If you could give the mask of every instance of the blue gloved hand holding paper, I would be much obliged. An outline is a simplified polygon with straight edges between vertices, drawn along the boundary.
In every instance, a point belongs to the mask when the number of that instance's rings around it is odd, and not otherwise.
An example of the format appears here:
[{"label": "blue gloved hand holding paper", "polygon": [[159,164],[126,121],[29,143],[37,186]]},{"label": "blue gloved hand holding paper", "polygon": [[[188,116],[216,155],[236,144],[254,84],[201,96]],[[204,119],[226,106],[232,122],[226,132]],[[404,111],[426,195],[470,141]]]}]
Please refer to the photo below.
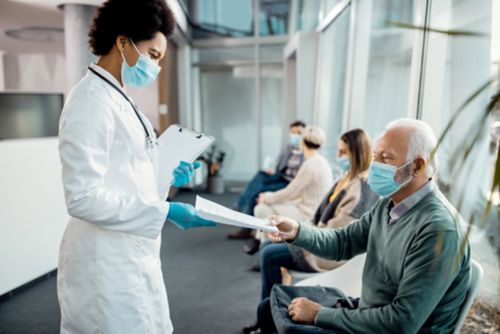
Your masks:
[{"label": "blue gloved hand holding paper", "polygon": [[194,171],[200,167],[201,163],[198,161],[191,163],[185,161],[181,161],[178,166],[174,169],[173,174],[174,179],[173,186],[176,187],[180,187],[185,185],[189,183],[194,175]]},{"label": "blue gloved hand holding paper", "polygon": [[215,223],[204,219],[198,216],[196,210],[192,205],[178,202],[169,202],[170,206],[167,218],[170,221],[178,227],[185,230],[195,227],[213,227],[217,225]]}]

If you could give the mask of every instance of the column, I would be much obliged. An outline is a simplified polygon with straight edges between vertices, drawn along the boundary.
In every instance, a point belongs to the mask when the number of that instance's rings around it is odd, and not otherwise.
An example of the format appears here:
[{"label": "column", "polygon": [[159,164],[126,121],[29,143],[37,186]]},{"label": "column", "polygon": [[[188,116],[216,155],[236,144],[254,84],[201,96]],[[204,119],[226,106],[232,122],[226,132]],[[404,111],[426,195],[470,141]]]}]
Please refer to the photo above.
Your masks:
[{"label": "column", "polygon": [[96,57],[91,52],[88,46],[88,33],[95,11],[96,7],[88,5],[76,4],[65,4],[61,6],[64,12],[65,47],[67,80],[66,85],[68,91],[84,76],[90,63],[95,61]]}]

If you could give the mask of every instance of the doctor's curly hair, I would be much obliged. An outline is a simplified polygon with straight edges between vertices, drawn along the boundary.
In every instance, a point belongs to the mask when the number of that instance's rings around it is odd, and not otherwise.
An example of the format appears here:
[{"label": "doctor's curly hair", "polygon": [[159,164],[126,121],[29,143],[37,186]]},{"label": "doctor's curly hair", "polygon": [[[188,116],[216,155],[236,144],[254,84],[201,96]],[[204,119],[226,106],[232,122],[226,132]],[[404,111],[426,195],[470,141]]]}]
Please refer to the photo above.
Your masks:
[{"label": "doctor's curly hair", "polygon": [[108,0],[98,9],[89,32],[89,46],[93,54],[97,56],[109,54],[118,36],[125,35],[134,42],[152,39],[158,31],[162,33],[168,38],[173,32],[175,28],[175,18],[173,13],[164,0]]}]

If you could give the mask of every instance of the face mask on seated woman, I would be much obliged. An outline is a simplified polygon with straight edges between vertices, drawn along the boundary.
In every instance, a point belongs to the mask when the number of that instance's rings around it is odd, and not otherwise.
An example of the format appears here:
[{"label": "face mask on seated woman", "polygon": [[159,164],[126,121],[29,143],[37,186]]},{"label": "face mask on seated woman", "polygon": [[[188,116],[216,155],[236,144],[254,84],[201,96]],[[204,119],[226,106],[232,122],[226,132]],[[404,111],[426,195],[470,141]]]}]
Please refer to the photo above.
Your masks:
[{"label": "face mask on seated woman", "polygon": [[337,158],[336,161],[340,168],[345,172],[349,171],[350,167],[350,158],[345,155],[342,156]]}]

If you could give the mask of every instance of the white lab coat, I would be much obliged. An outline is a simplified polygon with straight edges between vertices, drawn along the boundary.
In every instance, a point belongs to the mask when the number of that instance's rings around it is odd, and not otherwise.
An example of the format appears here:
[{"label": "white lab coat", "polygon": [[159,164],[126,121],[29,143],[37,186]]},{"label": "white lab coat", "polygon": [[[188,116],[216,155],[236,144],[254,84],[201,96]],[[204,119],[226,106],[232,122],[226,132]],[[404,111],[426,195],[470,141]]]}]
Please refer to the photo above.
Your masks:
[{"label": "white lab coat", "polygon": [[[170,318],[166,291],[163,279],[159,254],[161,239],[160,234],[170,205],[159,197],[156,162],[156,148],[147,148],[145,133],[130,104],[116,91],[99,77],[89,71],[70,93],[64,107],[60,120],[59,147],[65,196],[70,219],[61,242],[57,285],[59,302],[61,309],[61,333],[172,333],[173,329]],[[120,87],[118,81],[109,73],[96,65],[91,65],[94,69]],[[151,134],[153,130],[150,123],[141,115]]]}]

